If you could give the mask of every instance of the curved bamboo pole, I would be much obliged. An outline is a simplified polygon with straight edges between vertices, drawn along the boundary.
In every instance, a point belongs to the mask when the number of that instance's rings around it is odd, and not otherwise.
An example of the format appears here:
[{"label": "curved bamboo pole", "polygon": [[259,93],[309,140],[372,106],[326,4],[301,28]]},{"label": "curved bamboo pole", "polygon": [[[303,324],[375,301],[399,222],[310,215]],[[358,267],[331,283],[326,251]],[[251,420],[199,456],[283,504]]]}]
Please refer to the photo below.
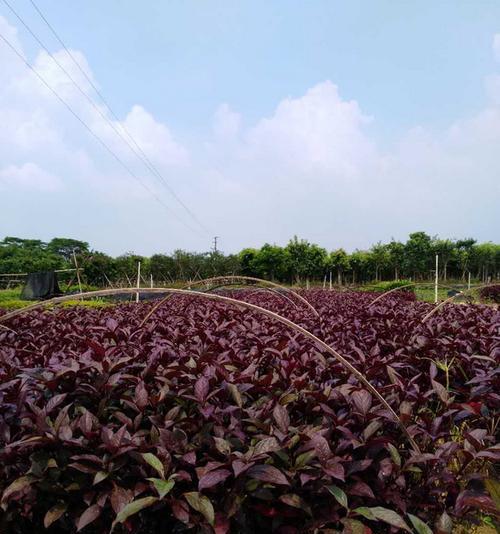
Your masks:
[{"label": "curved bamboo pole", "polygon": [[[304,298],[296,292],[290,289],[275,283],[257,278],[237,275],[229,275],[227,276],[221,276],[209,278],[193,282],[185,285],[182,289],[191,289],[191,287],[206,284],[213,282],[224,282],[229,280],[233,283],[237,283],[237,280],[252,281],[270,285],[271,286],[284,290],[293,294],[310,309],[311,309],[318,318],[319,314],[315,308]],[[153,307],[144,318],[140,326],[143,326],[148,319],[171,297],[171,295],[167,295],[156,304]]]},{"label": "curved bamboo pole", "polygon": [[399,286],[390,290],[384,292],[380,295],[375,298],[368,306],[368,308],[384,297],[394,292],[404,288],[417,285],[417,283],[411,283],[401,286]]},{"label": "curved bamboo pole", "polygon": [[[309,301],[292,289],[274,282],[254,277],[239,275],[229,275],[227,276],[219,276],[197,281],[186,286],[182,289],[190,288],[194,285],[201,285],[212,282],[229,280],[231,283],[225,283],[210,289],[215,289],[218,287],[223,287],[229,285],[233,285],[237,284],[239,280],[258,282],[262,284],[266,284],[274,288],[282,290],[292,294],[310,309],[313,313],[319,317],[319,314]],[[280,292],[274,291],[278,293]]]},{"label": "curved bamboo pole", "polygon": [[[388,295],[401,289],[412,286],[427,286],[431,287],[435,286],[433,282],[421,282],[417,283],[412,283],[397,287],[390,290],[384,292],[380,295],[375,298],[368,306],[369,307],[371,306],[379,300]],[[451,286],[446,284],[439,284],[439,288],[456,289],[455,286]],[[475,289],[471,287],[470,290]]]},{"label": "curved bamboo pole", "polygon": [[[132,294],[138,292],[145,292],[168,293],[208,299],[235,305],[255,311],[278,321],[303,335],[332,356],[346,369],[350,371],[383,405],[389,412],[400,427],[414,451],[420,454],[420,449],[397,414],[385,399],[363,374],[358,370],[338,352],[306,329],[274,312],[247,302],[215,294],[203,293],[180,289],[168,288],[124,288],[120,289],[111,289],[86,292],[79,295],[83,298],[87,297],[106,296],[117,294]],[[33,310],[53,304],[57,304],[74,298],[74,294],[58,297],[11,312],[0,317],[0,322],[4,321]]]},{"label": "curved bamboo pole", "polygon": [[424,322],[442,307],[456,298],[464,295],[473,291],[477,289],[481,289],[486,287],[490,287],[499,286],[500,283],[489,283],[491,284],[486,284],[470,288],[462,291],[453,296],[450,297],[437,305],[427,314],[423,318],[421,322]]},{"label": "curved bamboo pole", "polygon": [[[284,294],[273,288],[263,288],[257,287],[248,295],[255,293],[259,291],[267,291],[271,292],[279,297],[288,301],[292,305],[296,308],[298,307],[297,304]],[[209,293],[217,289],[221,288],[228,287],[228,284],[222,284],[212,287],[203,293]],[[143,320],[140,325],[142,327],[147,320],[153,313],[158,308],[152,310],[147,314]],[[166,303],[167,298],[162,300]],[[169,295],[170,298],[173,295]]]},{"label": "curved bamboo pole", "polygon": [[[247,296],[249,296],[254,293],[261,291],[269,291],[278,296],[286,300],[296,308],[297,308],[297,303],[296,303],[291,299],[287,296],[273,288],[256,288]],[[225,285],[220,285],[222,286],[217,286],[213,288],[211,288],[205,293],[208,293],[217,289],[221,287],[228,287]]]}]

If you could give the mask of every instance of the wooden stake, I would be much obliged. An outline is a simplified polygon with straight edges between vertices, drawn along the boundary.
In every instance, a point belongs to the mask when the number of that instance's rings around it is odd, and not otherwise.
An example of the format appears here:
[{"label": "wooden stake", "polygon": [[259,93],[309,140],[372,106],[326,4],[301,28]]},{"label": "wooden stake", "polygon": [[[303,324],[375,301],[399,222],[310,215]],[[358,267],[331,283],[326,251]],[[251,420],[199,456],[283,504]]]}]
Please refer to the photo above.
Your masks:
[{"label": "wooden stake", "polygon": [[[139,260],[138,264],[137,273],[137,289],[140,289],[141,268],[141,263]],[[136,295],[136,303],[140,302],[139,301],[139,292],[137,292]]]},{"label": "wooden stake", "polygon": [[434,301],[436,305],[438,302],[438,277],[439,271],[438,273],[439,263],[439,257],[436,253],[435,260],[435,297]]},{"label": "wooden stake", "polygon": [[153,280],[153,276],[154,275],[150,274],[150,287],[152,288],[154,287]]},{"label": "wooden stake", "polygon": [[[74,248],[73,251],[73,257],[76,270],[76,273],[79,286],[79,291],[81,295],[82,293],[82,287],[80,275],[80,271],[78,265]],[[81,296],[80,299],[81,300],[82,300]]]}]

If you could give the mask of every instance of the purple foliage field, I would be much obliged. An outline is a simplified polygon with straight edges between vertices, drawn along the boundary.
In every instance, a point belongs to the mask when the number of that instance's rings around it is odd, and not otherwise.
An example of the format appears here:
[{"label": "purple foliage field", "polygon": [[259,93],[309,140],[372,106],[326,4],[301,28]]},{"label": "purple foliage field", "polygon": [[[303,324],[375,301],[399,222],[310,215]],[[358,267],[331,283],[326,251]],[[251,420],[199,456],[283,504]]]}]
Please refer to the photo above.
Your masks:
[{"label": "purple foliage field", "polygon": [[424,323],[420,322],[433,305],[416,301],[412,293],[393,294],[369,307],[375,294],[310,290],[302,293],[319,312],[319,319],[297,300],[296,305],[274,293],[241,289],[223,293],[276,312],[310,331],[346,357],[387,400],[421,450],[417,454],[388,410],[332,357],[299,333],[262,314],[194,296],[174,296],[140,328],[151,303],[127,304],[101,309],[67,308],[27,313],[4,323],[16,332],[0,328],[0,532],[114,532],[294,533],[451,532],[451,525],[488,516],[493,522],[499,519],[500,312],[492,306],[449,304]]}]

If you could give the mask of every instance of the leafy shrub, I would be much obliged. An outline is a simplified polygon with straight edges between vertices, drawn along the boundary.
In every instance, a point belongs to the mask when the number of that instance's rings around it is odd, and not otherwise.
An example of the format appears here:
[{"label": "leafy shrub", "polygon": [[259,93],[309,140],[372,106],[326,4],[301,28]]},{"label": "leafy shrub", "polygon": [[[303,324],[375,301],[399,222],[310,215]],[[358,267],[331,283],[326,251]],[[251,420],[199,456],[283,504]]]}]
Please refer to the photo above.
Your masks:
[{"label": "leafy shrub", "polygon": [[276,532],[286,534],[344,528],[344,532],[388,532],[390,528],[427,533],[436,519],[445,527],[451,518],[472,516],[479,509],[494,516],[498,483],[489,475],[500,455],[493,431],[500,403],[499,346],[495,331],[500,314],[490,307],[451,306],[424,324],[419,321],[431,306],[391,295],[377,307],[368,307],[374,295],[314,291],[304,293],[320,313],[320,319],[277,295],[249,290],[229,294],[284,314],[335,347],[379,389],[404,422],[423,453],[410,451],[406,438],[382,405],[345,372],[334,359],[294,332],[262,315],[194,297],[174,297],[142,328],[138,328],[150,304],[122,305],[107,309],[69,308],[20,316],[7,324],[18,333],[0,329],[0,532],[40,532],[44,523],[55,532],[123,532]]},{"label": "leafy shrub", "polygon": [[480,296],[482,300],[484,300],[496,303],[500,303],[500,284],[495,286],[483,287],[480,291]]},{"label": "leafy shrub", "polygon": [[402,286],[407,286],[412,283],[410,280],[394,280],[392,281],[384,281],[380,282],[373,286],[374,287],[370,290],[383,292],[402,287],[402,290],[410,292],[414,292],[414,286],[404,287]]}]

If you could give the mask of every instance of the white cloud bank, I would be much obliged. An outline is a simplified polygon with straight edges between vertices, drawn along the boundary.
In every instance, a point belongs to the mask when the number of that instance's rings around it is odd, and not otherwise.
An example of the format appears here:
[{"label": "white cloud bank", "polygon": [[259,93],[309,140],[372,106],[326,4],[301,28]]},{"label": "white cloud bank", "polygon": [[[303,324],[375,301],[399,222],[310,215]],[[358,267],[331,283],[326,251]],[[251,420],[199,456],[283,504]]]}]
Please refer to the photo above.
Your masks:
[{"label": "white cloud bank", "polygon": [[[494,73],[485,79],[486,95],[484,108],[474,116],[458,119],[443,131],[433,132],[419,126],[406,133],[391,149],[382,152],[369,126],[377,119],[368,116],[357,101],[344,99],[338,87],[328,80],[314,85],[301,96],[284,98],[272,114],[247,127],[242,116],[223,103],[214,114],[212,136],[184,146],[172,131],[141,105],[134,105],[121,122],[112,122],[126,138],[129,132],[190,208],[220,236],[226,251],[270,241],[283,243],[295,233],[330,247],[360,247],[393,236],[403,239],[408,232],[420,229],[452,237],[472,235],[481,239],[497,239],[500,217],[498,208],[500,165],[500,75]],[[177,223],[85,130],[38,80],[0,42],[0,122],[0,195],[12,200],[0,214],[0,233],[50,238],[54,234],[70,234],[90,241],[95,247],[117,253],[132,249],[145,253],[176,248],[207,249],[211,237],[199,237]],[[102,115],[111,120],[104,107],[93,108],[73,86],[45,52],[40,52],[33,61],[36,69],[145,184],[186,219],[186,215],[117,136]],[[88,82],[63,51],[54,55],[86,91],[91,91]],[[0,17],[0,30],[21,51],[16,29]],[[28,222],[12,207],[20,197],[33,206]],[[91,78],[91,69],[82,53],[72,52]],[[500,61],[500,33],[493,39],[493,53]]]},{"label": "white cloud bank", "polygon": [[493,43],[492,48],[493,46],[493,53],[495,58],[499,63],[500,61],[500,33],[498,33],[494,35],[493,39]]},{"label": "white cloud bank", "polygon": [[371,120],[363,114],[357,102],[353,101],[345,101],[340,97],[337,86],[327,80],[309,89],[304,96],[297,98],[288,98],[279,103],[272,117],[263,119],[246,134],[247,158],[264,160],[285,169],[307,173],[331,173],[347,179],[359,173],[360,169],[374,158],[374,148],[372,143],[363,132],[363,126]]},{"label": "white cloud bank", "polygon": [[26,191],[56,191],[61,189],[63,185],[62,181],[57,177],[39,167],[35,163],[27,162],[20,166],[10,165],[0,170],[0,181],[9,187],[22,189]]}]

